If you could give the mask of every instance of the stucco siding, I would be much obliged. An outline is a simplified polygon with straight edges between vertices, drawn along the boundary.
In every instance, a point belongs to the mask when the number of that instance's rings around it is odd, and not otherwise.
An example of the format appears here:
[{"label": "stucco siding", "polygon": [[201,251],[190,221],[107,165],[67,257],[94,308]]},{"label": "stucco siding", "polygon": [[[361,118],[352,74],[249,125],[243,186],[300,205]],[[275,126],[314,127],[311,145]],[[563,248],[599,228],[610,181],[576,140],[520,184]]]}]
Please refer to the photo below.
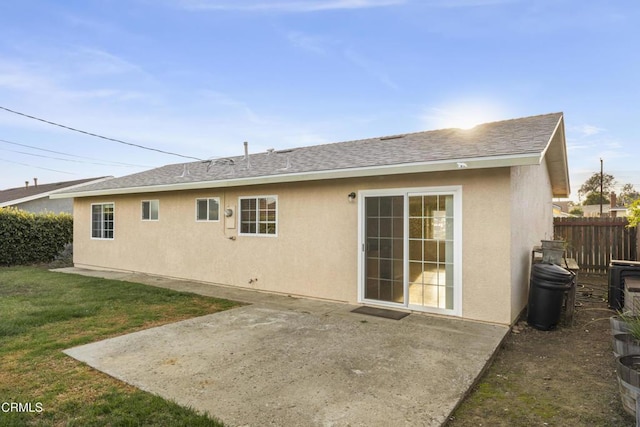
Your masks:
[{"label": "stucco siding", "polygon": [[511,167],[511,202],[510,206],[511,216],[511,321],[512,323],[527,305],[529,275],[531,251],[534,246],[539,245],[542,239],[551,239],[553,235],[553,217],[551,184],[546,164],[544,160],[540,165]]},{"label": "stucco siding", "polygon": [[[356,303],[358,293],[358,201],[348,201],[347,194],[364,190],[448,186],[462,186],[462,220],[462,318],[507,324],[513,316],[509,290],[512,275],[510,246],[512,229],[510,221],[511,172],[509,168],[465,170],[369,178],[361,178],[203,190],[82,198],[75,200],[74,261],[77,266],[133,271],[296,295]],[[238,235],[238,197],[273,195],[278,197],[278,222],[277,237]],[[115,238],[111,240],[91,239],[91,203],[115,202]],[[222,219],[218,222],[195,222],[195,198],[220,197]],[[159,221],[141,221],[141,200],[159,200]],[[224,218],[223,212],[227,206],[234,210],[233,218]]]},{"label": "stucco siding", "polygon": [[[355,299],[355,290],[341,284],[356,282],[356,272],[347,267],[356,264],[357,219],[356,206],[347,202],[347,190],[339,182],[328,187],[316,184],[276,186],[260,186],[227,190],[195,191],[94,198],[76,201],[77,219],[82,215],[85,221],[79,221],[75,231],[75,264],[119,269],[292,294],[346,301]],[[237,223],[238,197],[276,195],[278,199],[278,237],[238,235]],[[90,239],[90,204],[115,202],[115,238],[111,240]],[[195,214],[195,199],[219,196],[222,209],[219,222],[197,222]],[[159,200],[159,221],[141,221],[141,200]],[[225,218],[223,213],[227,206],[234,210],[233,218]]]},{"label": "stucco siding", "polygon": [[502,168],[477,176],[476,181],[466,186],[463,197],[463,263],[463,317],[473,319],[506,324],[510,315],[510,308],[508,287],[510,278],[510,242],[509,179],[509,168]]}]

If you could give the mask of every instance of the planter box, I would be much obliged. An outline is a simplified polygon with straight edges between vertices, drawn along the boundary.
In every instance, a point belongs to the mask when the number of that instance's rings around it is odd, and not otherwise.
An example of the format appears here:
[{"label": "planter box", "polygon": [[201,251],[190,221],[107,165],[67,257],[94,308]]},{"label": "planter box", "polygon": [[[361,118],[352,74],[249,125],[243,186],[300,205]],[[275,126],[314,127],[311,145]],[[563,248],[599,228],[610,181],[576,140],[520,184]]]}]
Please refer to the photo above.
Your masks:
[{"label": "planter box", "polygon": [[640,354],[640,341],[634,339],[632,335],[628,333],[621,333],[613,335],[613,346],[614,356],[617,357],[629,355],[634,354]]},{"label": "planter box", "polygon": [[632,355],[621,356],[616,359],[616,368],[622,404],[626,412],[636,417],[636,408],[638,403],[638,399],[640,395],[640,354],[630,354]]},{"label": "planter box", "polygon": [[611,330],[613,335],[624,333],[628,333],[629,331],[629,326],[627,322],[623,320],[621,316],[616,315],[610,317],[610,324]]}]

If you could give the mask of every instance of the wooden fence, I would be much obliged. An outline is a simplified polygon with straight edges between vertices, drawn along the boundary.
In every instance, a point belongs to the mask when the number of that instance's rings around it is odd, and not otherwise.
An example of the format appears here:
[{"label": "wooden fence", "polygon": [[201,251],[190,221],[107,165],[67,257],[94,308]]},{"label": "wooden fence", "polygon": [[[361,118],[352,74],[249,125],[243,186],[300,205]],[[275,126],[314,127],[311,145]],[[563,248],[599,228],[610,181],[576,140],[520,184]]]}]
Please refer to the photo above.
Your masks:
[{"label": "wooden fence", "polygon": [[637,261],[637,228],[627,228],[628,222],[626,218],[591,218],[581,217],[579,218],[554,218],[554,231],[555,237],[564,239],[567,243],[566,256],[576,260],[582,271],[605,274],[608,270],[608,266],[611,259]]}]

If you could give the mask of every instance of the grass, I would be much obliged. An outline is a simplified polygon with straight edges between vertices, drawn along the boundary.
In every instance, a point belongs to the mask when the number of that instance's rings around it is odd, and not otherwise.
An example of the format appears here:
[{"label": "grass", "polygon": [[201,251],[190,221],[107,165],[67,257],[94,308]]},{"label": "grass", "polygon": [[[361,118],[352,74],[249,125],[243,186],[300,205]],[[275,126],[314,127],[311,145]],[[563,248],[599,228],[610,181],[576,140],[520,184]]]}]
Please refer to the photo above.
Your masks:
[{"label": "grass", "polygon": [[[228,309],[237,304],[229,301],[132,283],[58,273],[35,267],[18,267],[14,268],[0,268],[0,406],[0,425],[73,426],[223,426],[220,422],[205,414],[201,414],[125,384],[93,369],[63,354],[64,349],[147,328]],[[20,403],[24,412],[6,411],[11,403]]]}]

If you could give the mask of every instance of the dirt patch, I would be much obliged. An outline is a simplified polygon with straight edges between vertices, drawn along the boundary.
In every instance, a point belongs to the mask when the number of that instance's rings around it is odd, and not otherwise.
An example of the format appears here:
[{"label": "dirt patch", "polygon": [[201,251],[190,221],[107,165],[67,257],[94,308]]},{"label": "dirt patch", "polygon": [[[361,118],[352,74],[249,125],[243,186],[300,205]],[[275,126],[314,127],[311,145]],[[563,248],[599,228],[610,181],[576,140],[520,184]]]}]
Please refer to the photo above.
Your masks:
[{"label": "dirt patch", "polygon": [[635,426],[635,420],[624,412],[618,390],[608,317],[616,313],[607,308],[607,276],[588,275],[582,274],[579,279],[573,325],[564,322],[554,331],[539,331],[527,325],[526,321],[519,322],[505,340],[493,364],[448,422],[448,427],[475,426],[567,426]]}]

